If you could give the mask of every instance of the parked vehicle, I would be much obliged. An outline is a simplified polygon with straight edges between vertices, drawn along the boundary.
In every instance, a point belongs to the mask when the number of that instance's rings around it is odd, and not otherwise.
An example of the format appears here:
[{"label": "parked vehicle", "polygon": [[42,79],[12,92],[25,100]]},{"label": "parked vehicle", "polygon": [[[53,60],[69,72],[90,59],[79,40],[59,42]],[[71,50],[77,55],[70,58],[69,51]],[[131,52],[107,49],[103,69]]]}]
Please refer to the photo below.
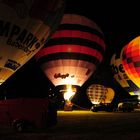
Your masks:
[{"label": "parked vehicle", "polygon": [[90,110],[94,112],[102,111],[111,112],[113,111],[113,106],[112,108],[111,104],[95,104],[97,105],[93,105]]},{"label": "parked vehicle", "polygon": [[134,111],[134,107],[133,103],[129,102],[122,102],[118,104],[118,111],[129,112]]},{"label": "parked vehicle", "polygon": [[50,100],[48,99],[36,99],[24,98],[21,98],[17,99],[13,99],[1,100],[0,103],[0,123],[3,124],[11,125],[16,131],[21,132],[31,130],[31,128],[44,128],[55,125],[57,122],[57,110],[54,103]]}]

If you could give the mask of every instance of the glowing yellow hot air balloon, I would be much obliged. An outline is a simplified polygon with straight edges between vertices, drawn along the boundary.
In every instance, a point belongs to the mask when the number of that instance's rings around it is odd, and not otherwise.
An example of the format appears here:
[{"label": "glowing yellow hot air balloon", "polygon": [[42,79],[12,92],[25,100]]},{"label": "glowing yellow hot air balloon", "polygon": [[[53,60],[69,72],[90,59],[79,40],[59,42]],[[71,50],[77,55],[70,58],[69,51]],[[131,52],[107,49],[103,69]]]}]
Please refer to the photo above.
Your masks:
[{"label": "glowing yellow hot air balloon", "polygon": [[114,98],[115,94],[115,91],[111,88],[107,88],[107,91],[105,101],[104,99],[102,103],[108,104],[111,103]]},{"label": "glowing yellow hot air balloon", "polygon": [[88,87],[86,92],[88,97],[92,104],[99,104],[105,101],[107,92],[107,88],[105,86],[97,84],[93,84]]},{"label": "glowing yellow hot air balloon", "polygon": [[63,0],[0,0],[0,84],[2,84],[7,79],[17,70],[33,56],[44,44],[50,35],[52,31],[56,28],[60,21],[63,14],[64,4],[63,5]]}]

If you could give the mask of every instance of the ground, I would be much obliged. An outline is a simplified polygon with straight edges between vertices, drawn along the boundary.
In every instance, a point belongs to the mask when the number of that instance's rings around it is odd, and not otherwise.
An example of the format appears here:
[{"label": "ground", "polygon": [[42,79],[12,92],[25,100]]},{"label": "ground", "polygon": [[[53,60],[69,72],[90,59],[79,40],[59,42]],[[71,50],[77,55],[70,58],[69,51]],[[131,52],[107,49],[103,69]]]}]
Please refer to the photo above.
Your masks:
[{"label": "ground", "polygon": [[90,139],[99,140],[103,139],[106,140],[140,140],[140,126],[139,128],[140,120],[140,110],[136,110],[136,111],[130,113],[116,112],[101,112],[81,111],[58,111],[58,124],[55,126],[49,129],[44,131],[40,131],[29,133],[17,133],[13,132],[10,128],[1,125],[0,128],[0,140],[30,140],[67,140],[65,139],[74,140],[92,140]]}]

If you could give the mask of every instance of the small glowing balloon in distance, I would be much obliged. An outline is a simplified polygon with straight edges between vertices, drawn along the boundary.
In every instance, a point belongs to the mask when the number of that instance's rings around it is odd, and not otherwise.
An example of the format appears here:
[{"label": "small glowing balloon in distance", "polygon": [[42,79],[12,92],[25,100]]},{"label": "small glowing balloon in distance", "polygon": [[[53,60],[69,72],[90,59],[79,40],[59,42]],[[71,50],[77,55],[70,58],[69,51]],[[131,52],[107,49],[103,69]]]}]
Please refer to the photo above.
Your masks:
[{"label": "small glowing balloon in distance", "polygon": [[111,103],[114,98],[115,94],[115,91],[111,88],[109,88],[107,87],[106,97],[104,101],[103,99],[102,103],[108,104]]},{"label": "small glowing balloon in distance", "polygon": [[4,82],[15,72],[40,50],[44,45],[53,31],[54,31],[60,22],[63,14],[64,9],[64,5],[63,0],[42,0],[44,1],[36,0],[0,0],[0,85]]},{"label": "small glowing balloon in distance", "polygon": [[86,92],[88,97],[92,104],[100,104],[100,103],[105,101],[107,92],[107,88],[105,86],[97,84],[93,84],[88,87]]},{"label": "small glowing balloon in distance", "polygon": [[125,71],[130,79],[140,88],[140,36],[139,36],[135,38],[131,41],[125,46],[124,45],[123,52],[121,54],[122,63],[125,70]]}]

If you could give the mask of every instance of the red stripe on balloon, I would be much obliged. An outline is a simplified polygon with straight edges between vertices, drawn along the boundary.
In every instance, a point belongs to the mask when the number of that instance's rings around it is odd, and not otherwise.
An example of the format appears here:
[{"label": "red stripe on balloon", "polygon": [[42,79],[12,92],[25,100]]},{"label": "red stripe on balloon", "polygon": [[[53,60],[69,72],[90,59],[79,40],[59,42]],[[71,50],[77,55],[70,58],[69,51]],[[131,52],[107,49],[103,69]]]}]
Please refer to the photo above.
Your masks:
[{"label": "red stripe on balloon", "polygon": [[103,57],[101,53],[98,51],[94,49],[86,47],[87,46],[73,45],[54,45],[56,46],[48,47],[43,49],[37,53],[36,58],[37,60],[44,56],[51,54],[58,53],[76,53],[89,55],[95,57],[101,62]]},{"label": "red stripe on balloon", "polygon": [[93,29],[95,29],[101,33],[102,35],[102,32],[99,27],[98,27],[96,23],[95,23],[89,19],[85,17],[80,15],[76,15],[75,13],[75,15],[71,14],[64,14],[64,15],[61,21],[61,24],[77,24],[87,26]]},{"label": "red stripe on balloon", "polygon": [[90,41],[95,42],[101,46],[105,51],[105,46],[106,48],[104,40],[97,36],[97,35],[90,33],[81,31],[69,30],[59,30],[61,31],[56,31],[52,36],[51,38],[60,38],[65,37],[78,38],[90,40]]}]

